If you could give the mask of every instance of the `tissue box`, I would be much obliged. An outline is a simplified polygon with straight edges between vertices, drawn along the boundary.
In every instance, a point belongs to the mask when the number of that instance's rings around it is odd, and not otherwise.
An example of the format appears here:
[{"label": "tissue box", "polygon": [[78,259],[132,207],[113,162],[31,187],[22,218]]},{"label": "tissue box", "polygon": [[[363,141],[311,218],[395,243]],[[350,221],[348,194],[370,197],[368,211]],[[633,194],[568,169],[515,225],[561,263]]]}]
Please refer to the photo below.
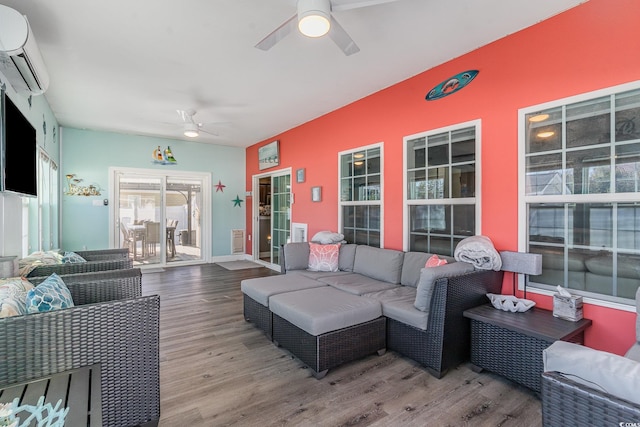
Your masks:
[{"label": "tissue box", "polygon": [[557,294],[553,294],[553,316],[567,320],[576,321],[583,319],[583,302],[581,296],[564,296]]}]

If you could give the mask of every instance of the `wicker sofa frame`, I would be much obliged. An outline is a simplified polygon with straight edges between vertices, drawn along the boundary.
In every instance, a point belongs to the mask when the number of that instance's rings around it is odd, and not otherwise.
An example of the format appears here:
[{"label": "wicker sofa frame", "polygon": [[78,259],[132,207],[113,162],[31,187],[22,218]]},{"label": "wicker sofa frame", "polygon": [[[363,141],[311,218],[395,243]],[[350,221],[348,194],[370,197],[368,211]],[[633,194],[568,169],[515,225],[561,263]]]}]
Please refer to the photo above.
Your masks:
[{"label": "wicker sofa frame", "polygon": [[[0,348],[0,389],[15,383],[27,381],[69,370],[100,363],[103,425],[116,427],[140,425],[153,426],[158,424],[160,413],[159,367],[159,295],[139,297],[139,282],[128,277],[105,280],[95,280],[98,274],[86,274],[87,286],[83,286],[78,276],[62,278],[69,281],[72,295],[79,300],[101,301],[56,311],[0,319],[0,340],[3,344]],[[133,269],[125,273],[132,274],[140,276],[140,269]],[[133,298],[127,297],[132,293],[137,295]]]},{"label": "wicker sofa frame", "polygon": [[254,324],[259,329],[263,331],[270,340],[272,340],[273,332],[273,326],[272,313],[269,308],[257,302],[245,294],[243,294],[243,311],[245,320]]},{"label": "wicker sofa frame", "polygon": [[542,418],[544,426],[567,426],[571,425],[588,426],[622,425],[626,423],[634,423],[640,421],[640,406],[631,402],[621,399],[578,383],[556,372],[544,372],[542,376]]},{"label": "wicker sofa frame", "polygon": [[91,250],[77,251],[73,251],[88,261],[96,261],[110,259],[129,258],[129,248],[117,248],[113,249]]},{"label": "wicker sofa frame", "polygon": [[[134,298],[142,295],[141,280],[141,271],[138,267],[124,270],[111,270],[87,273],[79,273],[60,276],[70,291],[75,305],[82,305],[120,299]],[[42,276],[40,277],[28,278],[29,282],[36,286],[45,280],[49,276]]]},{"label": "wicker sofa frame", "polygon": [[311,369],[315,378],[320,379],[324,377],[329,369],[350,361],[355,360],[376,352],[381,356],[386,351],[385,344],[385,316],[364,323],[314,336],[299,328],[280,316],[273,314],[273,341],[278,346],[282,346],[299,359]]},{"label": "wicker sofa frame", "polygon": [[125,269],[129,269],[133,267],[133,260],[128,258],[111,258],[79,263],[74,263],[54,264],[40,265],[33,269],[27,276],[28,278],[44,276],[48,276],[54,273],[61,275],[102,271]]},{"label": "wicker sofa frame", "polygon": [[486,293],[500,293],[503,275],[502,271],[475,271],[470,273],[454,277],[438,279],[435,283],[429,314],[429,319],[426,331],[392,319],[387,319],[387,349],[395,351],[420,363],[436,378],[441,378],[450,369],[469,359],[470,353],[470,321],[462,316],[465,310],[487,303]]}]

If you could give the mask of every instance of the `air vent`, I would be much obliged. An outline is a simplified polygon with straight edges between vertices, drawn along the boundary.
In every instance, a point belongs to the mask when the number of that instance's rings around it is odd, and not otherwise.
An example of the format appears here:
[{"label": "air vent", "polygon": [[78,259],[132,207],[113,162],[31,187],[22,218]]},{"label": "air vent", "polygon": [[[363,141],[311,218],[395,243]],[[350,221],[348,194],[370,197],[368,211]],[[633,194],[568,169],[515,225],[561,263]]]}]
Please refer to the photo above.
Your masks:
[{"label": "air vent", "polygon": [[236,254],[245,254],[245,233],[244,229],[232,229],[231,232],[231,253],[235,255]]}]

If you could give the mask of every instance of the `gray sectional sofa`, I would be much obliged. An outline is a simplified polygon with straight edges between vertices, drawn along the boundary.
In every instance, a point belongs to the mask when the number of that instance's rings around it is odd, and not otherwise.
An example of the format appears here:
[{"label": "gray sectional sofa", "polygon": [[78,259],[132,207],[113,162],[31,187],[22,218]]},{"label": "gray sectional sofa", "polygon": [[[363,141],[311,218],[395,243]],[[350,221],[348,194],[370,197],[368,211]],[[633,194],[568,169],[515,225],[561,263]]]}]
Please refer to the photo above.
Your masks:
[{"label": "gray sectional sofa", "polygon": [[[241,286],[244,296],[244,316],[278,344],[283,346],[309,366],[317,377],[322,377],[327,369],[374,352],[395,351],[420,363],[435,377],[440,378],[451,368],[468,359],[470,328],[468,320],[461,315],[466,309],[486,303],[486,293],[500,293],[502,282],[502,271],[476,271],[471,264],[457,262],[452,258],[442,256],[450,262],[441,267],[423,268],[431,254],[416,252],[405,252],[352,244],[341,244],[337,272],[308,271],[309,243],[289,243],[284,246],[281,265],[285,275],[243,280]],[[354,345],[351,341],[362,336],[367,336]],[[311,348],[299,345],[307,341]],[[323,358],[332,358],[329,362],[323,363]],[[342,349],[349,342],[349,349]]]}]

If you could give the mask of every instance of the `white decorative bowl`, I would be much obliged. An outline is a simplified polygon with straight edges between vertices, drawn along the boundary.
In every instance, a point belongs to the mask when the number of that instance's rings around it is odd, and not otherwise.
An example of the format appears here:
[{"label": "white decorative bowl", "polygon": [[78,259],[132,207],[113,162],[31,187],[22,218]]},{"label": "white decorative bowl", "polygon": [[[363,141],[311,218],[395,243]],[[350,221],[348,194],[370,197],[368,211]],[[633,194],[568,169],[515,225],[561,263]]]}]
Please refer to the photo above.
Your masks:
[{"label": "white decorative bowl", "polygon": [[526,299],[521,299],[511,295],[503,295],[487,293],[487,297],[491,300],[492,305],[496,308],[504,311],[517,312],[525,312],[537,304],[534,301]]}]

